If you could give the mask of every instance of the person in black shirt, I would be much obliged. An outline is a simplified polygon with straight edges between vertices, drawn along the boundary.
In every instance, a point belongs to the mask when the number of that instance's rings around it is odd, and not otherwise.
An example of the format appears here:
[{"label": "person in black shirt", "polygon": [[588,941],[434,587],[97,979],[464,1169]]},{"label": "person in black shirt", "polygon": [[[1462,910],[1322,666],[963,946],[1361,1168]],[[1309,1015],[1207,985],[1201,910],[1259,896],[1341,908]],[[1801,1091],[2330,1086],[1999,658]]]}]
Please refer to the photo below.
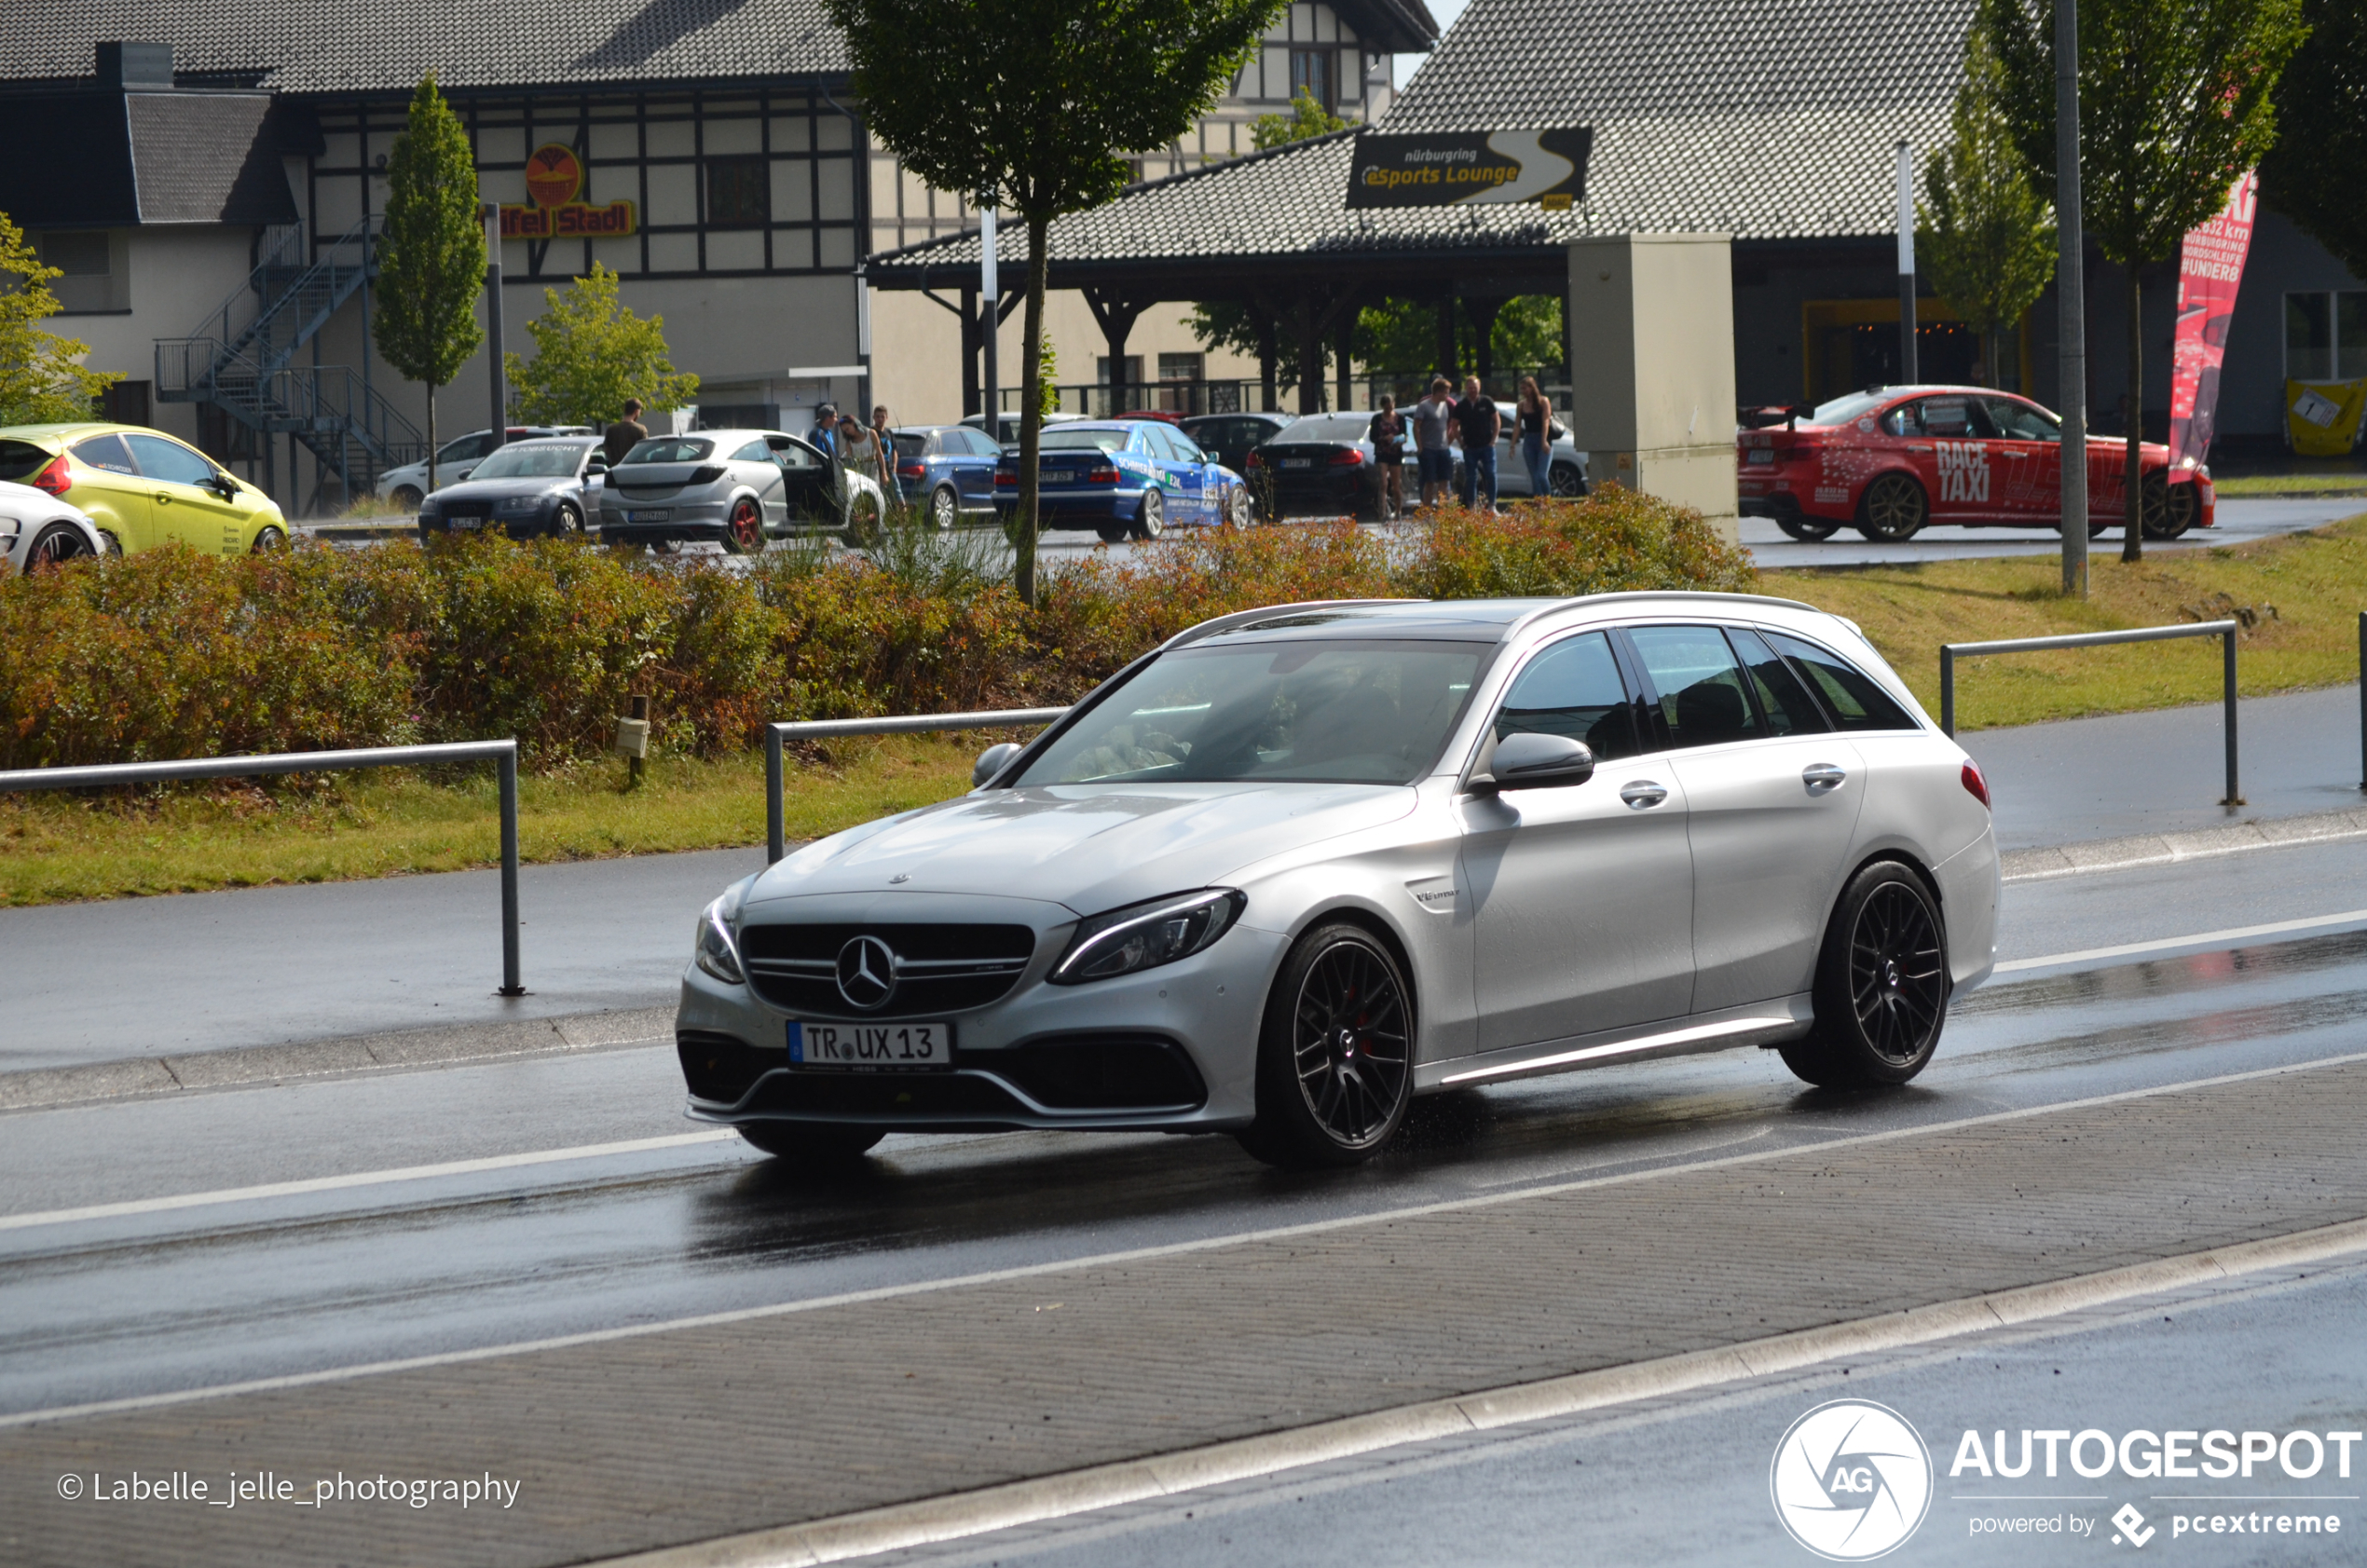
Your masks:
[{"label": "person in black shirt", "polygon": [[1374,447],[1381,483],[1381,500],[1384,518],[1392,521],[1402,518],[1403,511],[1402,470],[1405,420],[1397,414],[1393,395],[1383,395],[1378,411],[1369,424],[1367,435]]},{"label": "person in black shirt", "polygon": [[1484,485],[1488,511],[1496,511],[1498,499],[1497,442],[1500,433],[1501,415],[1493,401],[1485,395],[1476,375],[1466,378],[1464,395],[1454,407],[1464,459],[1459,498],[1466,509],[1477,507],[1479,491]]}]

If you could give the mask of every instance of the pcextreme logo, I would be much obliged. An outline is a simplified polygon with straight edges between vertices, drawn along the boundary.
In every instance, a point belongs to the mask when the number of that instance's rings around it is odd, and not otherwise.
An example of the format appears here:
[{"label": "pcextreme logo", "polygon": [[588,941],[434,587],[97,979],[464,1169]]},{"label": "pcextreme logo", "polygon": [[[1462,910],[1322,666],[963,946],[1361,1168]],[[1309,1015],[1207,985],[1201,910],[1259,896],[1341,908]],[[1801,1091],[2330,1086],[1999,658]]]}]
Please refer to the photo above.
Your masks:
[{"label": "pcextreme logo", "polygon": [[1797,1420],[1779,1439],[1771,1469],[1771,1493],[1779,1521],[1800,1546],[1831,1561],[1862,1561],[1881,1557],[1910,1539],[1922,1521],[1932,1502],[1934,1472],[1928,1451],[1911,1425],[1889,1408],[1867,1401],[1840,1400],[1818,1406]]}]

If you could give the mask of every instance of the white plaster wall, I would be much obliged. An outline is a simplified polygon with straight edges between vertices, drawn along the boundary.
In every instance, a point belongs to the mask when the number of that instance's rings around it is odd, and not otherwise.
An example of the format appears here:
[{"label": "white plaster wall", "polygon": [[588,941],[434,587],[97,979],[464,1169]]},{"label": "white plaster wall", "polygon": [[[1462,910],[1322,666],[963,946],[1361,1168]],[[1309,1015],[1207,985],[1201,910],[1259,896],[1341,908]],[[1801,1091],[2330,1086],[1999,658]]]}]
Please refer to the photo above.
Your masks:
[{"label": "white plaster wall", "polygon": [[[130,381],[152,381],[155,375],[154,341],[202,332],[212,312],[245,282],[251,269],[252,228],[208,225],[170,225],[116,231],[129,268],[129,310],[58,315],[42,322],[44,330],[86,343],[89,350],[85,362],[92,369],[118,373]],[[157,427],[194,442],[197,436],[195,404],[152,402],[151,416]]]}]

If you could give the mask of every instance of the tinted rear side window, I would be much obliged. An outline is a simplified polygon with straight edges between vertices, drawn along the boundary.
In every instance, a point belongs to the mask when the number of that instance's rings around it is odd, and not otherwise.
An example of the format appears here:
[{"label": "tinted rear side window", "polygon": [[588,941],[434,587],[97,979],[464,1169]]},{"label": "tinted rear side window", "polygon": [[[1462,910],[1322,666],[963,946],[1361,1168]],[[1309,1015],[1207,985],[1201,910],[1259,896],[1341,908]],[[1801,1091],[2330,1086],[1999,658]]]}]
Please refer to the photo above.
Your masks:
[{"label": "tinted rear side window", "polygon": [[25,482],[53,459],[50,453],[29,443],[12,440],[0,442],[0,481]]},{"label": "tinted rear side window", "polygon": [[1742,669],[1720,630],[1710,626],[1653,626],[1631,628],[1628,634],[1657,693],[1670,742],[1678,747],[1717,744],[1755,738],[1760,733],[1744,688]]},{"label": "tinted rear side window", "polygon": [[715,443],[707,439],[657,438],[639,443],[624,457],[623,464],[697,462],[705,458],[713,452]]},{"label": "tinted rear side window", "polygon": [[1771,631],[1767,638],[1788,658],[1813,689],[1839,729],[1845,730],[1914,729],[1921,727],[1879,684],[1842,657],[1795,637]]},{"label": "tinted rear side window", "polygon": [[1823,714],[1789,666],[1752,631],[1729,627],[1729,636],[1743,660],[1761,712],[1772,732],[1778,736],[1821,732],[1829,728]]},{"label": "tinted rear side window", "polygon": [[1607,638],[1599,632],[1567,638],[1544,649],[1522,671],[1507,696],[1494,726],[1497,738],[1526,732],[1559,735],[1585,743],[1600,761],[1638,755],[1634,712]]},{"label": "tinted rear side window", "polygon": [[120,437],[113,433],[88,439],[72,447],[73,456],[84,466],[111,472],[136,476],[139,472]]}]

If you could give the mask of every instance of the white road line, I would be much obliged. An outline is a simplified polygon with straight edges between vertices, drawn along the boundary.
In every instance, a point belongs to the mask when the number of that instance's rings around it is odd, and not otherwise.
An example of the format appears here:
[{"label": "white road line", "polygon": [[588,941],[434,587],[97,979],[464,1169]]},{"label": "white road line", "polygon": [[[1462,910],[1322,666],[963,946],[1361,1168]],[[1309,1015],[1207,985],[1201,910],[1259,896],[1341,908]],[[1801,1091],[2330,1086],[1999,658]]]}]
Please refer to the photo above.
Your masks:
[{"label": "white road line", "polygon": [[2185,947],[2235,941],[2339,924],[2367,921],[2367,908],[2339,913],[2223,930],[2178,937],[2073,951],[1998,963],[1993,973],[2004,974],[2099,960],[2126,957]]},{"label": "white road line", "polygon": [[776,1303],[171,1392],[0,1415],[0,1430],[40,1423],[166,1407],[251,1393],[276,1391],[626,1340],[681,1330],[704,1329],[978,1286],[1102,1269],[1263,1242],[1288,1240],[1689,1174],[1736,1167],[1794,1154],[1817,1154],[2112,1105],[2367,1061],[2366,1051],[1913,1126],[1898,1128],[1509,1192],[1473,1195],[1403,1207],[931,1279]]},{"label": "white road line", "polygon": [[736,1132],[722,1129],[340,1175],[0,1217],[0,1232],[352,1189],[378,1185],[536,1166],[569,1161],[656,1151],[735,1139]]}]

